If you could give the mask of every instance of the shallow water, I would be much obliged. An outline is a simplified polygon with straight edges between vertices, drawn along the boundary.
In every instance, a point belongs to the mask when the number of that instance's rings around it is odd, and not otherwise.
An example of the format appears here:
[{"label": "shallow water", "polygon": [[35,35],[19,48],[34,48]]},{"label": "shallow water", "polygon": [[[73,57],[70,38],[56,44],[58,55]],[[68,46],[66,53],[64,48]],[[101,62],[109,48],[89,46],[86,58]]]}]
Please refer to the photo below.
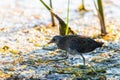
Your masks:
[{"label": "shallow water", "polygon": [[[58,62],[42,63],[36,62],[40,60],[38,59],[43,59],[43,61],[46,59],[50,59],[61,58],[60,55],[64,53],[65,52],[57,52],[55,46],[55,45],[46,46],[48,47],[46,48],[50,50],[44,50],[42,45],[47,44],[47,41],[51,39],[51,36],[59,34],[58,33],[55,29],[55,31],[48,30],[44,31],[43,25],[47,25],[52,22],[51,21],[50,14],[45,7],[41,4],[39,0],[2,0],[4,1],[0,1],[0,31],[0,49],[3,49],[4,46],[8,46],[10,48],[4,52],[5,51],[0,50],[0,64],[1,64],[0,68],[3,72],[11,74],[18,73],[20,73],[19,77],[26,77],[30,78],[32,76],[35,78],[39,78],[43,79],[47,76],[48,79],[55,78],[57,75],[58,79],[64,79],[67,77],[68,79],[72,77],[71,75],[67,75],[54,73],[50,75],[47,73],[52,70],[56,70],[56,67],[53,66],[64,67],[69,67],[65,65],[64,66],[64,61]],[[100,30],[99,20],[98,20],[93,2],[89,0],[88,1],[86,0],[85,3],[86,9],[90,10],[89,11],[84,13],[78,11],[78,7],[80,6],[81,2],[82,1],[77,0],[75,1],[71,0],[70,11],[70,21],[69,23],[73,30],[78,30],[78,34],[84,35],[91,36],[94,34],[99,34],[100,32],[99,28]],[[117,49],[120,49],[120,38],[119,38],[115,41],[108,41],[110,42],[105,41],[108,47],[106,48],[101,49],[97,49],[93,52],[85,54],[84,55],[87,61],[87,63],[91,63],[93,59],[93,58],[97,58],[98,60],[102,57],[106,59],[109,59],[109,55],[111,55],[110,59],[114,61],[112,62],[97,62],[97,59],[96,61],[93,65],[102,67],[107,66],[105,65],[110,66],[118,64],[118,66],[109,68],[107,68],[107,71],[106,76],[111,79],[119,80],[120,78],[119,71],[120,73],[119,58],[120,58],[119,51],[115,52],[113,52]],[[119,23],[120,21],[120,1],[118,0],[104,0],[103,2],[106,22],[107,25],[113,25],[113,26],[118,34],[119,34],[120,30],[118,30],[120,25]],[[65,20],[66,20],[67,8],[67,0],[56,0],[58,1],[53,1],[53,6],[55,11],[59,16]],[[81,57],[76,56],[73,58],[69,58],[71,59],[65,60],[67,61],[69,65],[77,65],[82,64],[82,60]],[[43,26],[39,31],[34,28],[37,25]],[[16,55],[17,50],[22,52],[20,58],[18,54]],[[15,51],[11,52],[8,50],[11,49],[9,50],[15,49]],[[48,0],[43,0],[46,2],[49,4]],[[40,46],[35,46],[36,44],[40,44]],[[17,61],[22,61],[20,62],[15,62]]]}]

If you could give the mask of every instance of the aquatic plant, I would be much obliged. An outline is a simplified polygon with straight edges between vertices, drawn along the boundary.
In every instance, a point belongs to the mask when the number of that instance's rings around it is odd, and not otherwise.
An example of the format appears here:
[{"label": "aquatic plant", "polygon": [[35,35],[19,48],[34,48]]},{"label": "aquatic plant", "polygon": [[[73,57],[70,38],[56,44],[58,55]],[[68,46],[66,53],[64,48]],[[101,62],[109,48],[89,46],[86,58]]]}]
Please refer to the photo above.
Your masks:
[{"label": "aquatic plant", "polygon": [[106,29],[105,21],[103,8],[102,1],[103,0],[97,0],[97,5],[98,5],[97,7],[94,0],[94,2],[96,9],[98,13],[98,17],[100,21],[101,29],[101,35],[106,35],[107,34]]},{"label": "aquatic plant", "polygon": [[[52,14],[56,17],[59,22],[59,29],[60,35],[64,35],[62,36],[66,35],[67,32],[66,31],[67,27],[66,26],[67,24],[55,13],[53,9],[46,4],[43,0],[40,0],[40,1]],[[69,26],[68,33],[75,34],[75,33]]]},{"label": "aquatic plant", "polygon": [[79,8],[79,11],[87,11],[87,8],[86,10],[84,0],[82,0],[82,3]]},{"label": "aquatic plant", "polygon": [[[51,16],[52,26],[56,26],[54,16],[51,12]],[[52,5],[52,0],[50,0],[50,7],[53,8]]]},{"label": "aquatic plant", "polygon": [[68,0],[68,4],[67,15],[67,19],[66,23],[67,21],[66,26],[66,36],[69,32],[69,19],[70,7],[70,0]]}]

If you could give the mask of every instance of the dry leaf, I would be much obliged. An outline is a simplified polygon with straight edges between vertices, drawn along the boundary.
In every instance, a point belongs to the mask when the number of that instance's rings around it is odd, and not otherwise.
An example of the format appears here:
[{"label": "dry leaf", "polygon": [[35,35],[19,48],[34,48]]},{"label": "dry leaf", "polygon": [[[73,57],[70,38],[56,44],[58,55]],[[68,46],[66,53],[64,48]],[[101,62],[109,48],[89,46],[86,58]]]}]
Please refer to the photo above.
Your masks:
[{"label": "dry leaf", "polygon": [[39,47],[44,46],[38,43],[34,43],[34,46]]},{"label": "dry leaf", "polygon": [[15,68],[12,67],[8,69],[11,71],[15,71]]},{"label": "dry leaf", "polygon": [[0,78],[8,78],[12,75],[10,74],[6,74],[5,72],[1,71],[0,72]]},{"label": "dry leaf", "polygon": [[99,54],[99,56],[106,58],[110,58],[110,56],[107,52],[105,53]]},{"label": "dry leaf", "polygon": [[104,40],[110,41],[114,41],[118,38],[118,34],[117,33],[115,34],[110,34],[112,33],[108,34],[102,37]]},{"label": "dry leaf", "polygon": [[93,58],[92,57],[92,61],[99,62],[103,61],[105,59],[102,57],[98,56]]},{"label": "dry leaf", "polygon": [[14,54],[20,54],[20,51],[15,49],[10,49],[9,51]]}]

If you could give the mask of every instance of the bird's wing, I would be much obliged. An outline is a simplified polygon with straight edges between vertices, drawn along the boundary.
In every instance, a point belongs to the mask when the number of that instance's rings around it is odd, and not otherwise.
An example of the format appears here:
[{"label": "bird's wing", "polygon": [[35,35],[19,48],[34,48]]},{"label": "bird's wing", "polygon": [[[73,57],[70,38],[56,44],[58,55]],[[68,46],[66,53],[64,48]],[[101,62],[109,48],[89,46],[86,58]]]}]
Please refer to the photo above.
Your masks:
[{"label": "bird's wing", "polygon": [[69,43],[71,49],[76,50],[78,50],[76,51],[83,53],[81,52],[85,53],[83,52],[88,52],[92,47],[93,43],[94,45],[94,40],[93,40],[89,38],[71,38],[69,41],[70,45]]}]

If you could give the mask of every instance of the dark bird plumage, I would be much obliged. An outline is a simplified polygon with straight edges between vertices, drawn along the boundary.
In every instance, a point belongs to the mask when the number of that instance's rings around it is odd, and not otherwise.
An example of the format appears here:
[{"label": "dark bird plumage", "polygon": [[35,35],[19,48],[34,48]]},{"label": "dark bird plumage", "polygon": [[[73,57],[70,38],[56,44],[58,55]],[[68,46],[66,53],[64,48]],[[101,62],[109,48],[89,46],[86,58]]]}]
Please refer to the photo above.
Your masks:
[{"label": "dark bird plumage", "polygon": [[66,50],[68,53],[72,55],[79,54],[82,56],[84,65],[85,65],[85,59],[83,55],[81,54],[84,53],[90,52],[99,47],[103,47],[101,46],[105,43],[101,42],[97,42],[94,40],[88,37],[83,36],[79,35],[67,35],[65,36],[54,36],[50,42],[48,43],[56,43],[56,44],[59,49]]}]

